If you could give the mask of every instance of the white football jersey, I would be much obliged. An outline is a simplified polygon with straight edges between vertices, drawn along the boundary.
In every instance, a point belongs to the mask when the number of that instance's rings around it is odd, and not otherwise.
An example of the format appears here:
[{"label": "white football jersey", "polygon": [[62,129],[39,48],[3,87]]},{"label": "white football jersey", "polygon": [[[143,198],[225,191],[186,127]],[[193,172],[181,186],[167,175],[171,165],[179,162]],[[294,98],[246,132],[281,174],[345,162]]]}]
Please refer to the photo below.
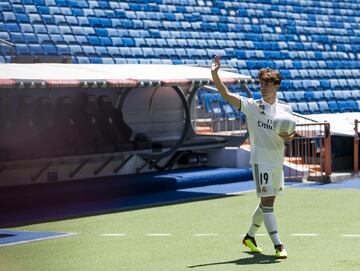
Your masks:
[{"label": "white football jersey", "polygon": [[259,164],[277,167],[282,167],[284,159],[284,149],[285,151],[284,141],[275,131],[274,126],[273,128],[274,119],[277,115],[285,112],[292,114],[292,110],[290,105],[276,102],[273,104],[266,103],[263,99],[256,101],[254,99],[241,97],[241,106],[240,110],[246,115],[249,134],[249,138],[251,147],[250,164]]}]

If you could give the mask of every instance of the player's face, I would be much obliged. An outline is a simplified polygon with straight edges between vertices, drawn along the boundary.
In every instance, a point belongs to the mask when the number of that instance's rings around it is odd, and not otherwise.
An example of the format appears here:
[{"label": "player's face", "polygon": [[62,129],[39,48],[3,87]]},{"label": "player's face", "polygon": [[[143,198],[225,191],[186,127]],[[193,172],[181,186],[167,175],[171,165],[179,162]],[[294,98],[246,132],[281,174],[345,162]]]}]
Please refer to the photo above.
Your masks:
[{"label": "player's face", "polygon": [[277,86],[272,82],[260,81],[260,91],[263,98],[265,99],[269,97],[276,96],[276,92]]}]

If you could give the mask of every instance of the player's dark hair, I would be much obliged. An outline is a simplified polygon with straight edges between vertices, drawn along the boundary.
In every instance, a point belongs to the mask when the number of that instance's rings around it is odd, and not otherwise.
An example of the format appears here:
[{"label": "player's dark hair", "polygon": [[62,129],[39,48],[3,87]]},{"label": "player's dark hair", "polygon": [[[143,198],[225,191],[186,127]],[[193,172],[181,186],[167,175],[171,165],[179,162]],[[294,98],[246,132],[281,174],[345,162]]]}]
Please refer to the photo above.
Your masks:
[{"label": "player's dark hair", "polygon": [[280,74],[278,71],[268,68],[261,68],[258,74],[258,79],[261,81],[269,82],[273,82],[275,86],[276,85],[280,85],[282,79]]}]

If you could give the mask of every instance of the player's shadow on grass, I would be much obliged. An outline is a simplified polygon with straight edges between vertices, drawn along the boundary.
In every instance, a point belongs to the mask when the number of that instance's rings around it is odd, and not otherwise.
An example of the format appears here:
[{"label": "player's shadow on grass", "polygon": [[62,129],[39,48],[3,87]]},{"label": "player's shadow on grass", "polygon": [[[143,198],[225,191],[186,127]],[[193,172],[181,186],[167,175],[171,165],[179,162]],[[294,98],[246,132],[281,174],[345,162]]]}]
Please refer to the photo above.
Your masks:
[{"label": "player's shadow on grass", "polygon": [[269,255],[259,254],[248,252],[244,252],[246,253],[252,256],[253,257],[242,258],[231,261],[222,262],[218,262],[203,264],[188,266],[188,268],[193,268],[209,266],[218,265],[230,264],[241,265],[262,264],[273,264],[281,262],[272,255]]}]

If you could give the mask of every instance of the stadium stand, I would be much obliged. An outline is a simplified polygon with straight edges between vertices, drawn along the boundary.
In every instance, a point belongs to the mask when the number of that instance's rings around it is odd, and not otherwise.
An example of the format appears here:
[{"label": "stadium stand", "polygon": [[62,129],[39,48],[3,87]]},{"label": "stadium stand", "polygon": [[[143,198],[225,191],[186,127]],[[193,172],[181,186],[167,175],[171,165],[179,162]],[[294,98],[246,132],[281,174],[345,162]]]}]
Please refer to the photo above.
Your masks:
[{"label": "stadium stand", "polygon": [[[2,25],[0,33],[0,39],[15,43],[13,51],[6,46],[1,46],[0,62],[11,62],[11,56],[17,55],[38,57],[43,56],[53,56],[72,57],[72,63],[161,63],[209,65],[214,54],[221,55],[224,63],[231,66],[246,75],[256,76],[257,69],[264,67],[279,69],[284,79],[279,96],[287,102],[304,102],[305,104],[294,108],[298,113],[309,114],[317,112],[326,113],[328,106],[332,112],[352,111],[358,112],[359,92],[359,59],[360,45],[358,16],[357,11],[360,5],[357,1],[332,1],[324,3],[317,1],[290,1],[284,0],[273,3],[266,1],[221,1],[202,2],[184,0],[174,1],[131,1],[123,3],[116,1],[50,1],[31,0],[27,1],[4,1],[0,3]],[[349,101],[350,105],[340,103],[340,107],[335,105],[343,100]],[[327,107],[320,106],[319,111],[314,103],[324,105],[326,101]]]},{"label": "stadium stand", "polygon": [[[84,0],[38,0],[8,1],[0,2],[0,63],[18,62],[23,63],[49,62],[83,64],[183,64],[209,67],[213,55],[221,55],[223,66],[241,74],[256,77],[259,69],[265,67],[278,69],[284,78],[277,97],[289,103],[296,113],[307,114],[360,112],[360,51],[359,2],[354,0],[324,1],[281,0],[277,1],[234,1],[158,0],[154,1],[134,0],[124,2],[113,0],[96,1]],[[35,95],[30,97],[20,91],[17,96],[1,96],[0,135],[1,160],[33,159],[51,156],[57,157],[98,153],[125,152],[129,150],[138,150],[150,143],[148,138],[136,135],[123,119],[122,112],[114,108],[115,98],[109,93],[88,93],[78,100],[73,93],[64,91],[60,97],[39,96]],[[216,127],[245,117],[228,104],[217,94],[200,88],[197,94],[198,105]],[[13,138],[17,131],[25,131],[26,138]],[[256,99],[261,97],[255,86],[251,91]],[[237,85],[232,91],[241,91]],[[161,147],[170,147],[163,141]],[[43,149],[35,148],[41,143]],[[189,140],[183,146],[193,143]]]}]

